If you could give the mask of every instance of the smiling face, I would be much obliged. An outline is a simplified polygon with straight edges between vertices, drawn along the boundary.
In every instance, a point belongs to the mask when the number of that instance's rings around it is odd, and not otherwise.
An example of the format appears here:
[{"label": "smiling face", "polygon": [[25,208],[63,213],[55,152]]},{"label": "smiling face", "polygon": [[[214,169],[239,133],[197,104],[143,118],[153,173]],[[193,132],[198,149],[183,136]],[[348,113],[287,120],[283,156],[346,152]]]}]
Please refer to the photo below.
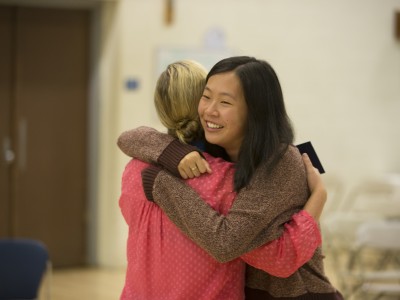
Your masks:
[{"label": "smiling face", "polygon": [[232,70],[231,72],[221,73],[211,76],[208,80],[202,97],[199,103],[198,110],[201,122],[204,129],[206,140],[210,143],[218,145],[224,148],[232,161],[237,161],[240,148],[244,137],[247,119],[247,105],[244,96],[240,80]]}]

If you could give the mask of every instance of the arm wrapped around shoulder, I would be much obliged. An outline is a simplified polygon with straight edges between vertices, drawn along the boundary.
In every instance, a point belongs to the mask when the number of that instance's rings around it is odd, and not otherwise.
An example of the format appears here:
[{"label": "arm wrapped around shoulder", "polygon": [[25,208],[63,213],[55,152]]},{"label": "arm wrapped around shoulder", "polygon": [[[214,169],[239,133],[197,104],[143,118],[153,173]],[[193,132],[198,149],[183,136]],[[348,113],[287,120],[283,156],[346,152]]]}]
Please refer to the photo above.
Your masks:
[{"label": "arm wrapped around shoulder", "polygon": [[167,134],[162,133],[150,127],[143,126],[135,129],[123,132],[119,137],[117,143],[122,152],[129,156],[152,164],[157,163],[159,164],[174,175],[180,177],[178,169],[179,162],[190,152],[197,151],[201,154],[201,152],[197,147],[190,145],[181,143],[179,140]]},{"label": "arm wrapped around shoulder", "polygon": [[118,137],[117,144],[121,151],[127,155],[141,160],[150,163],[157,163],[158,158],[165,149],[174,139],[173,137],[167,134],[162,133],[152,128],[144,126],[143,126],[124,132]]}]

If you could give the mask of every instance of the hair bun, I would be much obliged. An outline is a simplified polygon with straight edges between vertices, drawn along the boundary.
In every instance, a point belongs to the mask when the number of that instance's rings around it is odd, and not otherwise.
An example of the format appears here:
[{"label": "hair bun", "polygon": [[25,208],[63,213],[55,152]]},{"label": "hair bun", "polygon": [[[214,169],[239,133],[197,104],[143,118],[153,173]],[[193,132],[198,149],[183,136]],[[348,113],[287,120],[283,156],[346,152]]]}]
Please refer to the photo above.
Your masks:
[{"label": "hair bun", "polygon": [[188,142],[190,142],[197,138],[199,133],[199,129],[200,125],[198,120],[183,119],[176,123],[176,125],[175,129],[177,137],[181,140]]}]

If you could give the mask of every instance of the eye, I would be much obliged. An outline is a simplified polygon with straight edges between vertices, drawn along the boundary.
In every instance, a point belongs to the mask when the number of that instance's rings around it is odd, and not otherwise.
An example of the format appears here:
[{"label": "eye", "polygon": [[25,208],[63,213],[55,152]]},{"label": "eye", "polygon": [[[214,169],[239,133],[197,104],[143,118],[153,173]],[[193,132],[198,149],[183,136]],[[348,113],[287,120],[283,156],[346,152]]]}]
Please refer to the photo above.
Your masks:
[{"label": "eye", "polygon": [[222,104],[226,105],[230,105],[232,104],[228,101],[226,101],[222,100],[221,103]]}]

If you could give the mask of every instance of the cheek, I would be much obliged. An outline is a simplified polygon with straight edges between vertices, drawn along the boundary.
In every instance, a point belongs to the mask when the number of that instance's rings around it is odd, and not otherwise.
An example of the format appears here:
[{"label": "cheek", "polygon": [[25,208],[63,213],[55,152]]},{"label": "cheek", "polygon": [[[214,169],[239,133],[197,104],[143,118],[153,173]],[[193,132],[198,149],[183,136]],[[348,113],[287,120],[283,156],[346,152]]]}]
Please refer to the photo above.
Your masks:
[{"label": "cheek", "polygon": [[198,107],[198,109],[197,110],[199,115],[202,115],[204,110],[204,106],[200,100]]}]

